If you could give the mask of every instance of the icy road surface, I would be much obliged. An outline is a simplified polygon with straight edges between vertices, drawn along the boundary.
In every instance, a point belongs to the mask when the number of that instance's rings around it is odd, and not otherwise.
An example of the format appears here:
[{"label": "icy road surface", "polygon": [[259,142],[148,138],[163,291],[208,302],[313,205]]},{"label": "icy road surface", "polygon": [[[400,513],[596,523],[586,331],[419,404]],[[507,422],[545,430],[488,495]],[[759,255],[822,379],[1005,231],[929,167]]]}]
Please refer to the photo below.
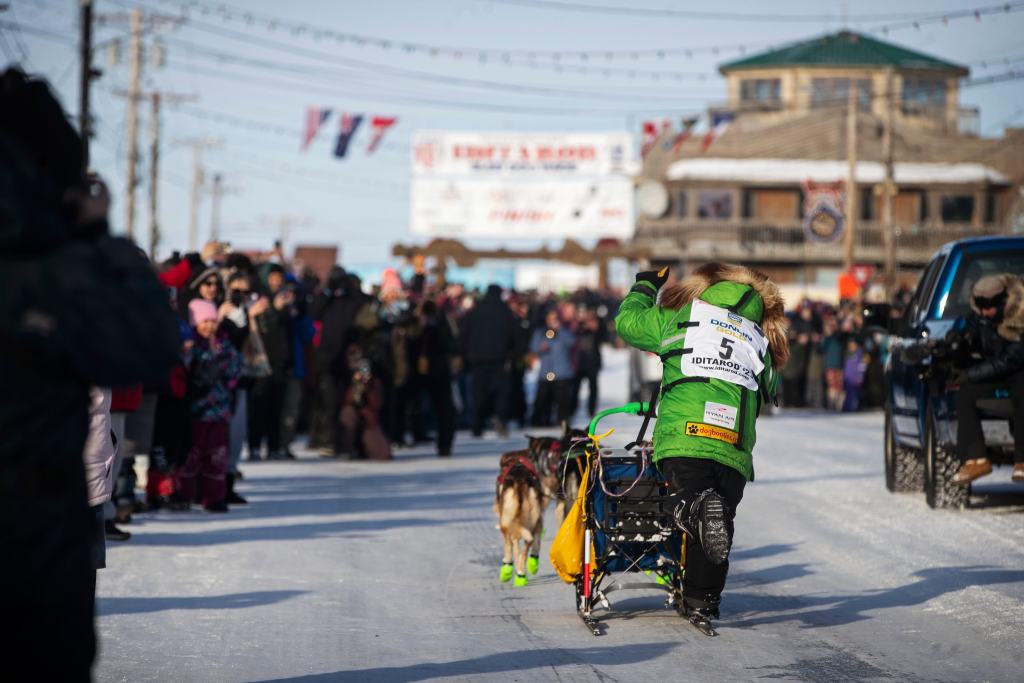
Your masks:
[{"label": "icy road surface", "polygon": [[[97,681],[713,681],[791,680],[798,681],[1024,681],[1024,488],[1009,483],[1009,469],[999,469],[976,489],[978,508],[963,512],[930,511],[921,496],[888,494],[884,489],[881,471],[881,414],[831,416],[789,413],[762,419],[756,455],[757,481],[748,486],[739,511],[731,571],[716,640],[703,636],[668,609],[656,592],[614,593],[611,614],[602,613],[607,635],[592,637],[573,612],[573,590],[555,577],[544,550],[540,572],[524,589],[497,582],[501,544],[491,509],[498,452],[523,444],[521,432],[504,440],[458,436],[454,458],[442,461],[423,449],[405,451],[392,463],[346,463],[303,456],[299,461],[248,463],[240,490],[252,503],[223,515],[163,512],[138,516],[131,542],[112,545],[99,581],[98,620],[101,652],[95,672]],[[639,422],[627,417],[616,422],[623,444]]]}]

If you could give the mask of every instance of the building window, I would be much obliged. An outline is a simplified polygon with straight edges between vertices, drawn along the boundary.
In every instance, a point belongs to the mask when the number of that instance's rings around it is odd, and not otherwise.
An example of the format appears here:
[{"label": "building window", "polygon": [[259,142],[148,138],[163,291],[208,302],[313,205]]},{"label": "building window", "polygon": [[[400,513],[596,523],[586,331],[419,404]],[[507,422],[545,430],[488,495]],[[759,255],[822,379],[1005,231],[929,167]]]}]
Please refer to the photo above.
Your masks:
[{"label": "building window", "polygon": [[[814,78],[811,83],[811,109],[842,105],[848,101],[850,84],[850,78]],[[854,84],[857,89],[858,105],[860,110],[867,111],[871,110],[872,92],[871,79],[857,79]]]},{"label": "building window", "polygon": [[741,100],[742,104],[777,107],[781,102],[781,79],[742,79],[740,85]]},{"label": "building window", "polygon": [[922,79],[904,78],[902,88],[902,101],[904,113],[926,113],[930,111],[945,110],[947,98],[947,88],[945,80],[929,79]]},{"label": "building window", "polygon": [[697,195],[698,203],[698,217],[702,219],[728,219],[732,217],[733,210],[732,203],[732,191],[725,189],[714,189],[710,190],[700,190]]},{"label": "building window", "polygon": [[861,191],[860,214],[860,220],[870,221],[875,219],[874,210],[874,206],[876,198],[872,189],[868,188],[863,188]]},{"label": "building window", "polygon": [[940,214],[943,222],[971,222],[973,217],[974,207],[975,203],[973,195],[942,195],[940,198]]},{"label": "building window", "polygon": [[675,215],[684,218],[688,216],[688,194],[686,190],[681,190],[675,194],[675,201],[674,203]]}]

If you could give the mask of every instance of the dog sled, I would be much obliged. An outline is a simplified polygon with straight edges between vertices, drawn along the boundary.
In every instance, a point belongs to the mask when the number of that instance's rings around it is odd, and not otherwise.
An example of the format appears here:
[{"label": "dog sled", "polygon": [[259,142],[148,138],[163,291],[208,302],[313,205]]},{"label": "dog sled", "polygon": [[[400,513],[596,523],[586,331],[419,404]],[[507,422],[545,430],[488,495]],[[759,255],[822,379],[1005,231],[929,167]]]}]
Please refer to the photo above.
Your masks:
[{"label": "dog sled", "polygon": [[[562,579],[574,583],[577,614],[594,636],[603,635],[603,626],[596,613],[600,610],[611,610],[610,594],[623,590],[654,589],[665,593],[665,606],[688,618],[683,601],[686,537],[674,520],[675,499],[669,495],[668,485],[652,461],[653,449],[642,438],[652,416],[648,402],[634,402],[598,413],[588,426],[589,440],[584,448],[566,454],[581,473],[581,485],[576,499],[551,548],[552,562]],[[638,439],[624,448],[604,448],[597,433],[598,422],[613,414],[630,414],[646,418]],[[708,624],[702,631],[709,635],[718,635]],[[644,577],[639,580],[625,581],[629,575]]]}]

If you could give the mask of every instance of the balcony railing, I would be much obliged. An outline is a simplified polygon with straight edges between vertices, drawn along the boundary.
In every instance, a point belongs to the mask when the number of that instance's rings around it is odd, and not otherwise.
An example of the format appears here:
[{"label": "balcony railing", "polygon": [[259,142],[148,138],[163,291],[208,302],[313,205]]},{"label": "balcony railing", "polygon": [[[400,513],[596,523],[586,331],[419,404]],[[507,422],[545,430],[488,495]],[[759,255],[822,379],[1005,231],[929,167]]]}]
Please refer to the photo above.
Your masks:
[{"label": "balcony railing", "polygon": [[[641,243],[673,244],[681,256],[704,259],[708,258],[776,262],[838,264],[843,262],[844,252],[842,238],[830,243],[817,242],[809,237],[802,223],[772,224],[755,221],[689,221],[671,224],[643,223],[637,229],[636,240]],[[941,226],[898,226],[893,230],[897,261],[905,265],[921,265],[926,263],[937,248],[947,242],[963,238],[1006,233],[1002,225],[988,224],[979,228],[966,224],[948,224]],[[861,222],[857,224],[855,231],[855,261],[883,263],[885,251],[882,228],[877,222]]]}]

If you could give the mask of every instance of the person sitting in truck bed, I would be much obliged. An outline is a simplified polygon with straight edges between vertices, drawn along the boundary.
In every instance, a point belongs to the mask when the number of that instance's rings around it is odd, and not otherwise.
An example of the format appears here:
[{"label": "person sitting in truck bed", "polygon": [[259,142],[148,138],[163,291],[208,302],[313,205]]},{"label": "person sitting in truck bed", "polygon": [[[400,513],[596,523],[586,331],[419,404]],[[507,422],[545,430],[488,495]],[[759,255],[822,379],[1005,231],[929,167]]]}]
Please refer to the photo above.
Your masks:
[{"label": "person sitting in truck bed", "polygon": [[997,390],[1008,390],[1011,398],[1014,429],[1014,465],[1011,477],[1014,482],[1024,483],[1024,395],[1024,279],[1008,272],[981,278],[972,289],[971,303],[972,313],[966,320],[963,335],[968,351],[981,355],[981,360],[957,370],[951,380],[961,386],[957,398],[957,444],[958,454],[963,464],[952,480],[954,484],[965,485],[992,472],[992,467],[986,453],[977,400],[993,396]]}]

